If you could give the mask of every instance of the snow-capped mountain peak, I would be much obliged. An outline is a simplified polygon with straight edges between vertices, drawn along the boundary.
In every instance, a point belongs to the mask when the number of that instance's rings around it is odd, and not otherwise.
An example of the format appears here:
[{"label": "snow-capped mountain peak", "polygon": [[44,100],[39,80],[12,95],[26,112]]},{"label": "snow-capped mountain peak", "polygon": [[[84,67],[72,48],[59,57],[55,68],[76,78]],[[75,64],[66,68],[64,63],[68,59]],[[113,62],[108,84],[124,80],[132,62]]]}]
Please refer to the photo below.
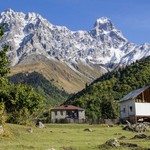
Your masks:
[{"label": "snow-capped mountain peak", "polygon": [[8,27],[5,33],[3,40],[7,42],[10,46],[10,50],[8,54],[12,63],[12,65],[16,65],[30,55],[33,54],[43,55],[49,59],[51,58],[59,60],[66,63],[66,64],[73,65],[74,63],[83,62],[88,65],[93,64],[105,66],[107,68],[111,68],[117,65],[125,65],[129,64],[137,59],[150,55],[150,44],[137,45],[128,41],[123,35],[114,25],[109,18],[103,17],[97,19],[92,30],[88,31],[78,31],[74,32],[62,26],[56,26],[52,24],[45,19],[40,15],[35,13],[31,13],[25,14],[21,12],[15,12],[11,8],[0,14],[0,24],[7,23]]},{"label": "snow-capped mountain peak", "polygon": [[114,29],[115,28],[113,24],[109,18],[105,17],[100,17],[102,18],[97,19],[94,25],[94,28],[97,29],[106,31],[110,31]]},{"label": "snow-capped mountain peak", "polygon": [[102,17],[96,20],[96,22],[98,22],[102,24],[107,23],[112,21],[108,18],[106,17]]},{"label": "snow-capped mountain peak", "polygon": [[5,13],[8,14],[14,14],[15,12],[10,8],[9,8],[5,10]]}]

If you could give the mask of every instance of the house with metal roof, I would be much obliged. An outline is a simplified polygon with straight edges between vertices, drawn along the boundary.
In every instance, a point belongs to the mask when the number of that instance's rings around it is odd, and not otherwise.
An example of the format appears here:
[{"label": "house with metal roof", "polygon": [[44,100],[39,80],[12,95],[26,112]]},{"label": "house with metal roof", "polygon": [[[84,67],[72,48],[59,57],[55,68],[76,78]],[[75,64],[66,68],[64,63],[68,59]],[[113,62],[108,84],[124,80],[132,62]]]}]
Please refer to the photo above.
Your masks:
[{"label": "house with metal roof", "polygon": [[119,100],[120,106],[120,114],[121,120],[125,121],[126,120],[131,121],[129,122],[135,123],[139,120],[150,120],[150,86],[145,86],[145,87],[132,91],[125,96],[121,99]]},{"label": "house with metal roof", "polygon": [[85,110],[82,108],[76,106],[70,105],[61,105],[63,106],[56,107],[52,109],[51,110],[51,122],[54,123],[83,123],[85,120]]}]

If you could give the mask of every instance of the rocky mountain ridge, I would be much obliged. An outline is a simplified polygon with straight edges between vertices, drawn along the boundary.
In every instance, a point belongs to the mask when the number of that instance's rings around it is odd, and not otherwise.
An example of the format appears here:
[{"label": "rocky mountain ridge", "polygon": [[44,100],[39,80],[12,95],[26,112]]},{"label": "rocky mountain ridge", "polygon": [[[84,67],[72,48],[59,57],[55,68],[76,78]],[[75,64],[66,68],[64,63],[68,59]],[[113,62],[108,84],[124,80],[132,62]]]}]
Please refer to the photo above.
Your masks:
[{"label": "rocky mountain ridge", "polygon": [[42,55],[49,59],[56,59],[66,63],[67,65],[72,67],[79,62],[81,62],[87,65],[93,64],[97,64],[106,68],[106,69],[113,68],[116,66],[122,66],[127,65],[137,60],[150,55],[150,45],[148,44],[139,45],[129,42],[122,34],[119,30],[117,30],[111,20],[105,17],[97,19],[92,30],[88,31],[71,31],[63,26],[56,26],[52,24],[45,19],[40,15],[35,13],[31,13],[25,14],[21,12],[14,12],[11,8],[0,14],[0,24],[4,23],[8,24],[3,41],[7,41],[10,46],[10,51],[7,53],[10,58],[12,66],[14,66],[20,63],[27,57],[32,54],[36,54]]}]

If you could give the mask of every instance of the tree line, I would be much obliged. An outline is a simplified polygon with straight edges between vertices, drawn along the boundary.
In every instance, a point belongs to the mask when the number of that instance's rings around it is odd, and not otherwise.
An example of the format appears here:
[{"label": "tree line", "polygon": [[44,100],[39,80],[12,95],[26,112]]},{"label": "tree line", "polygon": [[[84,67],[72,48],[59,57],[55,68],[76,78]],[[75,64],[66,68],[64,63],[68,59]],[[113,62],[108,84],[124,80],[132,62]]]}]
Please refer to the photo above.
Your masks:
[{"label": "tree line", "polygon": [[33,72],[31,73],[25,72],[27,73],[19,73],[9,77],[9,79],[8,77],[10,83],[19,84],[29,85],[38,93],[44,98],[45,102],[47,108],[53,106],[57,106],[63,103],[70,95],[71,94],[69,94],[63,90],[58,88],[48,80],[41,74],[37,72]]}]

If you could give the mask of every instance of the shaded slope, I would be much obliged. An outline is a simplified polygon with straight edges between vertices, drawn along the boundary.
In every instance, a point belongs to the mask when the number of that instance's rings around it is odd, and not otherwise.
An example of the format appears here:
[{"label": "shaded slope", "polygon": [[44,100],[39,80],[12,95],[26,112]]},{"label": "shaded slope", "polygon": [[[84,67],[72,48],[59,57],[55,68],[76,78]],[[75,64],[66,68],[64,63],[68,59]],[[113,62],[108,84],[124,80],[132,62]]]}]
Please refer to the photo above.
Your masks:
[{"label": "shaded slope", "polygon": [[54,106],[59,105],[63,102],[68,98],[69,94],[64,91],[59,89],[46,79],[40,74],[36,72],[31,72],[33,73],[19,73],[10,77],[9,78],[9,82],[11,82],[15,84],[26,84],[32,86],[35,90],[37,92],[42,96],[44,97],[46,102],[47,106]]}]

